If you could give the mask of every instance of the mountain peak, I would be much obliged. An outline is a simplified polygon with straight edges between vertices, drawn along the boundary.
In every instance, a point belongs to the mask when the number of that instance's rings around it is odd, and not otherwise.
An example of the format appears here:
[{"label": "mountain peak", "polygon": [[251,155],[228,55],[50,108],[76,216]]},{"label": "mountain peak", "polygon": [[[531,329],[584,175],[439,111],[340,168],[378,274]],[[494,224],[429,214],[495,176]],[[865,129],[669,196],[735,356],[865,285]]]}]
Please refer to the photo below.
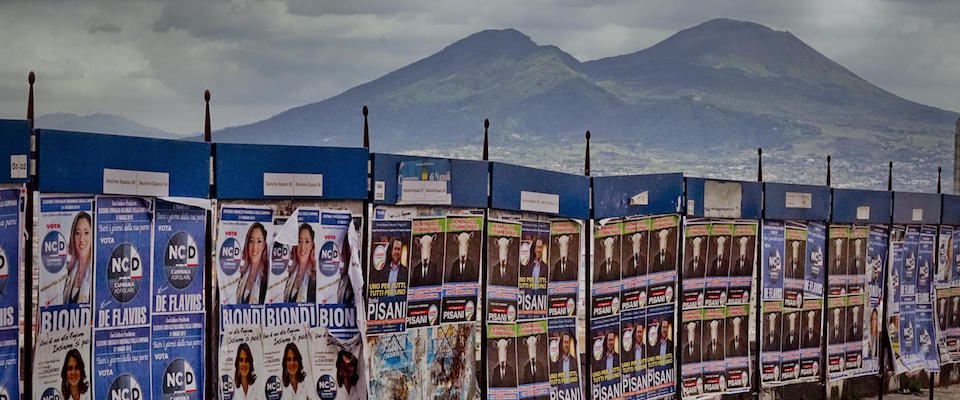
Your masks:
[{"label": "mountain peak", "polygon": [[537,44],[528,36],[517,30],[512,28],[498,30],[486,30],[475,33],[467,37],[457,41],[446,47],[441,53],[455,53],[468,52],[476,55],[487,56],[503,55],[518,56],[522,55],[536,48]]}]

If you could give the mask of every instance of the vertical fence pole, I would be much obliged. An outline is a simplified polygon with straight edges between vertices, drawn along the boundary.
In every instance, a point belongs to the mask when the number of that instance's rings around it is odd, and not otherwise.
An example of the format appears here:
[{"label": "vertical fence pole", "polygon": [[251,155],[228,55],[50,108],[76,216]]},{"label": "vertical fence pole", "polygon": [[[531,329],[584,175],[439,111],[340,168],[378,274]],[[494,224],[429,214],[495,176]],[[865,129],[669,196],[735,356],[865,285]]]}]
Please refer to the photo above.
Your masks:
[{"label": "vertical fence pole", "polygon": [[488,131],[490,124],[488,119],[484,119],[484,133],[482,149],[482,160],[486,162],[488,171],[486,184],[487,192],[487,202],[486,207],[483,212],[483,219],[481,243],[481,247],[483,256],[480,259],[481,279],[480,302],[481,306],[477,308],[484,310],[481,317],[481,323],[479,324],[481,331],[480,374],[479,384],[480,386],[481,398],[486,399],[488,395],[487,387],[488,373],[487,363],[488,349],[486,348],[487,342],[487,313],[489,313],[487,301],[487,284],[488,280],[487,271],[488,267],[487,254],[488,239],[487,241],[490,212],[492,205],[492,164],[489,163],[489,138]]},{"label": "vertical fence pole", "polygon": [[[592,241],[594,212],[593,203],[593,179],[589,178],[589,220],[584,223],[584,232],[581,236],[584,241],[584,258],[581,264],[581,274],[583,274],[585,283],[585,299],[584,303],[587,307],[584,311],[585,319],[585,332],[582,344],[586,350],[586,354],[590,354],[590,347],[586,344],[590,343],[592,323],[591,319],[592,301],[591,291],[592,281],[590,274],[592,270],[592,266],[588,266],[592,261],[591,247]],[[589,357],[584,357],[578,354],[578,358],[581,364],[581,371],[587,371],[583,386],[585,394],[584,398],[593,398],[592,391],[592,372],[590,368],[591,363],[586,361]],[[585,134],[585,153],[584,176],[590,177],[591,173],[590,156],[590,145],[591,133],[588,129]]]},{"label": "vertical fence pole", "polygon": [[[934,400],[935,382],[934,376],[938,374],[930,372],[929,377],[929,400]],[[937,172],[937,190],[936,192],[938,195],[942,193],[942,167],[938,167]],[[933,265],[934,270],[931,276],[937,276],[938,271],[937,270],[940,258],[939,251],[934,251],[934,260]],[[942,210],[943,203],[942,196],[940,196],[940,205],[941,209],[940,216],[939,225],[943,225],[943,208]],[[938,226],[934,249],[939,249],[939,242],[940,238],[939,231],[940,226]],[[934,283],[934,293],[931,294],[931,299],[933,299],[934,307],[936,306],[936,286]],[[936,308],[934,308],[934,315],[936,315]]]},{"label": "vertical fence pole", "polygon": [[[753,353],[754,371],[752,389],[754,399],[760,399],[762,391],[761,385],[762,367],[760,354],[761,346],[761,332],[762,308],[761,293],[762,257],[758,256],[755,258],[761,262],[755,266],[754,287],[752,293],[755,302],[754,317],[754,344],[755,348]],[[761,189],[762,193],[761,198],[765,198],[765,185],[763,184],[762,161],[762,148],[758,148],[757,153],[757,181],[761,183]],[[758,226],[756,246],[755,254],[759,254],[763,247],[762,242],[762,227],[765,220],[765,207],[761,207],[761,220]]]},{"label": "vertical fence pole", "polygon": [[[366,181],[367,187],[367,194],[366,199],[362,204],[361,216],[363,221],[362,226],[362,231],[360,232],[361,244],[359,253],[361,257],[360,265],[365,265],[368,261],[368,231],[371,225],[370,219],[374,215],[371,208],[374,200],[373,185],[373,167],[374,157],[372,153],[369,153],[370,143],[368,117],[368,107],[364,104],[361,111],[363,118],[363,148],[368,149],[367,172],[367,177]],[[368,291],[366,286],[368,281],[367,268],[360,272],[364,279],[362,291],[365,303],[369,303]]]},{"label": "vertical fence pole", "polygon": [[[884,394],[888,386],[884,379],[887,375],[886,368],[886,360],[891,354],[891,350],[889,346],[889,334],[886,323],[888,314],[887,300],[889,294],[885,287],[882,291],[882,320],[880,325],[882,340],[880,340],[879,381],[879,388],[878,399],[883,400]],[[884,286],[886,286],[889,266],[892,262],[889,256],[889,251],[892,241],[892,235],[894,200],[891,193],[891,211],[887,228],[888,241],[887,245],[888,253],[887,262],[882,265],[882,273],[884,277]],[[893,180],[892,176],[893,164],[891,160],[888,165],[888,174],[887,191],[892,193],[893,189]]]},{"label": "vertical fence pole", "polygon": [[30,153],[28,163],[28,176],[25,199],[25,229],[27,233],[24,242],[24,302],[23,313],[24,329],[23,333],[24,341],[21,351],[21,359],[23,363],[20,368],[24,382],[24,388],[25,398],[33,398],[33,370],[34,350],[33,345],[34,319],[37,315],[33,301],[33,283],[35,278],[33,272],[33,241],[34,229],[33,194],[37,187],[36,162],[37,158],[36,149],[36,140],[34,130],[35,111],[34,106],[34,84],[36,80],[36,74],[31,70],[28,75],[29,88],[26,117],[29,122],[30,136]]},{"label": "vertical fence pole", "polygon": [[[832,210],[833,188],[829,189],[830,195],[828,202],[828,216],[825,228],[826,246],[824,246],[824,258],[826,261],[823,269],[824,279],[824,304],[821,310],[821,330],[824,334],[821,343],[820,381],[822,392],[822,398],[825,400],[829,399],[830,393],[829,394],[828,376],[829,370],[827,366],[829,362],[827,339],[828,335],[828,320],[826,310],[829,310],[830,290],[830,275],[829,271],[830,249],[829,242],[832,219]],[[831,167],[832,157],[827,154],[826,187],[831,187]]]},{"label": "vertical fence pole", "polygon": [[[207,398],[218,397],[213,394],[218,392],[218,385],[217,372],[219,368],[219,314],[218,310],[219,298],[219,292],[214,286],[216,270],[213,260],[214,245],[213,241],[214,219],[217,214],[215,209],[206,211],[206,227],[204,261],[206,268],[204,281],[205,301],[207,320],[205,328],[207,352],[204,356],[206,382],[204,382]],[[209,189],[208,194],[210,198],[216,198],[215,173],[215,160],[216,148],[212,141],[212,131],[210,106],[211,94],[209,90],[204,90],[205,111],[204,118],[204,141],[211,144],[211,152],[209,160]]]}]

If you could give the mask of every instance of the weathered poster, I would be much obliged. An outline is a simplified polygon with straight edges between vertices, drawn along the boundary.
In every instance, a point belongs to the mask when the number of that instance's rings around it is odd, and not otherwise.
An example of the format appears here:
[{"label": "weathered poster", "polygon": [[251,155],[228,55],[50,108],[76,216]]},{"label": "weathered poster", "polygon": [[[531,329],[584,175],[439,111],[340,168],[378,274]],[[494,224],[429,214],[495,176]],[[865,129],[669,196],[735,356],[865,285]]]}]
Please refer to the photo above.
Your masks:
[{"label": "weathered poster", "polygon": [[675,378],[674,343],[675,345],[674,328],[675,306],[671,303],[648,308],[646,318],[646,332],[647,338],[645,383],[647,384],[647,399],[654,399],[672,397],[676,391]]},{"label": "weathered poster", "polygon": [[592,323],[590,334],[590,346],[587,353],[591,356],[590,364],[591,370],[592,398],[603,400],[620,398],[622,394],[619,335],[620,335],[620,319],[618,314],[606,317],[595,318]]},{"label": "weathered poster", "polygon": [[410,270],[406,324],[406,329],[440,325],[440,309],[442,300],[446,220],[445,218],[424,218],[412,220],[412,266]]},{"label": "weathered poster", "polygon": [[91,359],[92,321],[91,309],[85,305],[69,304],[41,308],[38,320],[39,325],[33,369],[33,388],[32,399],[75,399],[86,400],[95,398],[92,378],[94,367]]},{"label": "weathered poster", "polygon": [[703,359],[701,345],[703,341],[702,321],[703,311],[700,307],[682,311],[680,335],[682,345],[680,358],[681,362],[682,396],[687,397],[696,397],[704,394],[703,365]]},{"label": "weathered poster", "polygon": [[370,374],[370,398],[392,398],[425,399],[441,398],[465,400],[474,399],[480,394],[477,378],[477,341],[479,323],[450,324],[411,330],[401,333],[368,337],[369,348],[375,356],[371,357]]},{"label": "weathered poster", "polygon": [[430,204],[447,205],[451,204],[451,160],[423,159],[409,161],[400,161],[397,172],[398,184],[396,204]]},{"label": "weathered poster", "polygon": [[956,291],[960,295],[960,275],[958,269],[960,265],[960,257],[958,257],[958,244],[956,240],[960,240],[960,233],[955,226],[943,225],[939,229],[938,248],[938,259],[935,286],[936,295],[937,341],[942,365],[960,362],[960,328],[957,324],[960,311],[960,297],[953,296]]},{"label": "weathered poster", "polygon": [[521,232],[521,224],[512,222],[491,220],[488,224],[488,236],[487,263],[488,267],[487,278],[487,322],[511,322],[516,321],[518,313],[519,283],[519,259]]},{"label": "weathered poster", "polygon": [[412,221],[395,221],[373,220],[371,224],[371,246],[368,279],[368,293],[369,301],[367,313],[368,334],[376,334],[404,331],[406,314],[407,284]]},{"label": "weathered poster", "polygon": [[720,379],[721,384],[725,382],[727,393],[742,393],[750,390],[751,384],[750,356],[753,350],[749,347],[748,329],[751,312],[749,305],[730,305],[726,308],[725,329],[725,379]]},{"label": "weathered poster", "polygon": [[517,326],[513,324],[491,324],[486,325],[487,333],[487,342],[484,349],[487,353],[487,399],[512,400],[518,399],[517,347]]},{"label": "weathered poster", "polygon": [[652,217],[651,222],[650,257],[648,261],[648,277],[647,302],[648,306],[654,306],[673,303],[675,298],[675,287],[677,275],[677,262],[679,247],[680,218],[676,215],[664,215],[666,216]]},{"label": "weathered poster", "polygon": [[93,218],[93,196],[73,197],[42,195],[40,199],[39,226],[40,250],[39,289],[38,306],[44,307],[65,304],[90,304],[93,294],[93,254],[95,230]]},{"label": "weathered poster", "polygon": [[581,378],[576,339],[576,318],[555,318],[548,320],[548,328],[550,363],[550,371],[549,378],[551,399],[577,400],[583,400]]},{"label": "weathered poster", "polygon": [[219,360],[219,375],[220,398],[224,400],[265,400],[265,383],[263,357],[263,350],[261,336],[261,328],[259,324],[238,324],[226,329],[221,337]]},{"label": "weathered poster", "polygon": [[[804,330],[812,327],[812,325],[821,326],[822,320],[818,312],[823,308],[824,284],[824,270],[825,266],[824,251],[826,244],[826,225],[819,222],[805,222],[806,233],[805,270],[803,289],[803,296],[798,308],[791,310],[794,321],[788,320],[784,322],[788,333],[788,340],[797,339]],[[823,360],[822,350],[818,342],[815,347],[812,342],[800,345],[799,354],[798,379],[802,382],[810,382],[818,380]],[[808,320],[813,317],[813,324]],[[790,344],[792,349],[797,344]]]},{"label": "weathered poster", "polygon": [[19,300],[22,285],[20,279],[21,274],[22,232],[20,207],[21,201],[20,189],[0,189],[0,396],[9,400],[20,399],[19,364],[20,305]]},{"label": "weathered poster", "polygon": [[938,327],[933,314],[936,299],[933,290],[933,256],[936,228],[932,226],[908,225],[896,225],[891,228],[890,255],[892,262],[889,272],[888,290],[892,290],[887,302],[888,330],[890,337],[894,371],[898,373],[923,369],[929,372],[939,371],[940,353],[938,346]]},{"label": "weathered poster", "polygon": [[[331,335],[329,331],[322,327],[310,329],[311,336],[309,356],[305,355],[309,360],[314,378],[306,388],[310,390],[306,394],[308,399],[336,399],[359,400],[367,399],[368,388],[361,340],[342,341]],[[383,338],[392,337],[393,333],[378,337]],[[368,398],[391,398],[372,395]],[[368,357],[371,361],[376,362],[375,357]],[[403,332],[395,335],[404,335]]]},{"label": "weathered poster", "polygon": [[224,204],[220,210],[220,216],[218,224],[217,267],[217,279],[220,295],[220,304],[263,304],[267,297],[268,274],[270,270],[270,257],[267,249],[272,249],[274,208],[267,206],[255,206]]},{"label": "weathered poster", "polygon": [[683,267],[683,309],[686,310],[702,308],[705,303],[704,290],[706,283],[705,274],[708,257],[708,248],[711,243],[709,236],[711,226],[707,221],[697,223],[690,223],[686,226],[685,239],[685,259]]},{"label": "weathered poster", "polygon": [[618,316],[620,311],[621,245],[623,230],[623,222],[610,222],[595,227],[593,237],[595,247],[592,274],[591,299],[591,310],[590,317],[595,319],[610,316]]},{"label": "weathered poster", "polygon": [[[299,209],[279,226],[280,218],[274,221],[275,227],[269,272],[266,304],[281,303],[316,303],[318,290],[319,254],[318,240],[323,240],[320,219],[320,210]],[[287,243],[290,239],[294,239],[292,243]]]},{"label": "weathered poster", "polygon": [[521,221],[521,237],[519,253],[520,259],[520,273],[518,282],[519,290],[519,320],[541,319],[547,317],[547,298],[548,258],[549,252],[551,223],[546,221]]},{"label": "weathered poster", "polygon": [[762,314],[760,327],[761,331],[761,381],[766,384],[771,384],[780,381],[781,342],[781,329],[783,302],[784,258],[784,224],[779,221],[765,221],[763,225],[763,233],[761,281],[762,285],[761,300]]},{"label": "weathered poster", "polygon": [[443,262],[445,269],[443,279],[443,293],[441,323],[454,323],[475,321],[477,316],[479,292],[480,262],[482,255],[481,242],[483,218],[479,216],[449,216],[446,220],[445,256]]}]

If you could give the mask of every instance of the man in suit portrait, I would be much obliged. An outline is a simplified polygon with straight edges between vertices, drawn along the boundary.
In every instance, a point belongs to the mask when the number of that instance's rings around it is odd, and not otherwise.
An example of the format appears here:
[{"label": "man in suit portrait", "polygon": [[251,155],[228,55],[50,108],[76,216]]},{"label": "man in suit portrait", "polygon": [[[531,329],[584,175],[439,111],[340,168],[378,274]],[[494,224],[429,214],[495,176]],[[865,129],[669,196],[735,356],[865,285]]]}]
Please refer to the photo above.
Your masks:
[{"label": "man in suit portrait", "polygon": [[696,278],[703,278],[705,273],[705,267],[707,260],[707,236],[697,236],[686,238],[686,249],[690,252],[686,256],[687,259],[683,267],[683,276],[685,279]]},{"label": "man in suit portrait", "polygon": [[407,282],[408,273],[406,263],[402,258],[403,250],[403,243],[401,239],[397,238],[390,239],[389,257],[383,268],[380,272],[378,282],[387,284],[388,295],[394,295],[401,285],[398,284],[403,283],[404,289]]},{"label": "man in suit portrait", "polygon": [[[526,263],[520,267],[520,275],[526,277],[531,277],[532,288],[541,289],[540,278],[544,278],[543,282],[545,285],[547,274],[547,268],[543,261],[544,241],[540,238],[533,238],[531,245],[531,254]],[[546,287],[544,284],[542,288]]]},{"label": "man in suit portrait", "polygon": [[619,258],[620,254],[617,235],[603,238],[597,238],[597,258],[595,262],[593,280],[599,282],[604,282],[618,280],[620,279],[620,265]]},{"label": "man in suit portrait", "polygon": [[[491,340],[492,345],[489,350],[495,354],[495,357],[489,358],[490,368],[489,375],[491,387],[517,387],[517,374],[514,367],[515,361],[515,353],[513,343],[513,339],[505,338],[500,339]],[[511,353],[514,357],[510,357]]]},{"label": "man in suit portrait", "polygon": [[701,325],[699,320],[693,321],[684,322],[683,329],[683,336],[684,342],[682,353],[683,358],[682,359],[684,364],[691,363],[696,363],[701,361]]},{"label": "man in suit portrait", "polygon": [[674,252],[670,245],[670,239],[674,230],[673,228],[666,228],[651,232],[651,244],[656,243],[657,252],[652,252],[651,257],[651,261],[649,264],[651,273],[658,272],[664,272],[674,270],[676,263]]},{"label": "man in suit portrait", "polygon": [[526,344],[526,361],[521,370],[519,384],[521,385],[547,381],[547,370],[545,362],[546,353],[539,351],[538,347],[542,347],[542,343],[545,338],[537,335],[532,335],[522,339],[522,343]]},{"label": "man in suit portrait", "polygon": [[743,331],[746,326],[744,317],[737,316],[727,318],[727,331],[728,345],[726,355],[732,357],[742,357],[747,355],[747,346],[746,333]]},{"label": "man in suit portrait", "polygon": [[551,364],[551,373],[561,373],[560,380],[564,383],[569,383],[575,375],[577,371],[577,361],[575,356],[571,349],[575,348],[572,332],[565,331],[560,335],[559,354],[556,361]]},{"label": "man in suit portrait", "polygon": [[490,263],[490,268],[488,272],[491,284],[495,285],[511,287],[517,287],[518,277],[518,273],[516,263],[518,263],[517,254],[513,249],[517,245],[515,238],[499,237],[490,241],[489,245],[494,250],[495,256]]},{"label": "man in suit portrait", "polygon": [[[674,349],[674,344],[671,338],[671,323],[665,316],[653,324],[648,324],[648,330],[655,330],[659,332],[655,340],[651,343],[647,353],[647,357],[660,356],[661,358],[661,362],[664,362],[666,356],[673,353]],[[648,331],[648,336],[651,333]]]},{"label": "man in suit portrait", "polygon": [[446,251],[448,260],[452,259],[448,267],[447,273],[443,280],[446,282],[477,282],[479,278],[479,268],[475,257],[469,257],[478,253],[479,249],[479,240],[475,238],[474,232],[460,232],[458,233],[449,233],[447,237]]},{"label": "man in suit portrait", "polygon": [[624,261],[622,274],[624,278],[640,276],[647,274],[647,268],[648,232],[642,231],[625,236],[631,245],[631,253],[628,259]]},{"label": "man in suit portrait", "polygon": [[[555,244],[558,251],[556,260],[553,264],[550,277],[550,281],[569,281],[576,280],[577,276],[577,260],[579,255],[575,254],[571,257],[570,250],[570,243],[578,239],[572,235],[561,235],[554,238]],[[574,248],[576,248],[576,243],[574,243]]]},{"label": "man in suit portrait", "polygon": [[443,244],[436,242],[437,238],[437,234],[428,234],[413,238],[414,245],[413,254],[417,263],[411,271],[410,282],[410,287],[429,286],[437,286],[441,284],[442,278],[442,273],[438,267],[438,263],[441,259],[440,252],[436,249]]}]

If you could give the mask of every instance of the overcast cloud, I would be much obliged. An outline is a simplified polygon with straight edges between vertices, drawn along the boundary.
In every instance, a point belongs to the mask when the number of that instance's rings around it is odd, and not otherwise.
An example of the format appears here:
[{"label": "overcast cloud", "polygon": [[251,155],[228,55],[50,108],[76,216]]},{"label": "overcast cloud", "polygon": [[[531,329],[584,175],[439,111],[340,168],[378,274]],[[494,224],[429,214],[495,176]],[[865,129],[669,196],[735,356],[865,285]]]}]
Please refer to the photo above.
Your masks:
[{"label": "overcast cloud", "polygon": [[25,106],[27,70],[38,73],[37,106],[39,114],[58,112],[118,114],[171,132],[192,133],[202,129],[202,91],[209,88],[213,93],[213,120],[216,128],[254,122],[299,105],[319,101],[429,55],[470,34],[484,29],[517,28],[539,43],[556,45],[582,61],[633,52],[653,45],[677,31],[717,17],[747,20],[790,32],[860,76],[907,99],[951,110],[960,111],[960,45],[960,1],[860,1],[850,0],[780,1],[708,0],[606,1],[531,1],[441,2],[420,0],[330,1],[287,0],[173,1],[162,2],[52,1],[0,2],[0,106],[0,117],[23,118]]}]

